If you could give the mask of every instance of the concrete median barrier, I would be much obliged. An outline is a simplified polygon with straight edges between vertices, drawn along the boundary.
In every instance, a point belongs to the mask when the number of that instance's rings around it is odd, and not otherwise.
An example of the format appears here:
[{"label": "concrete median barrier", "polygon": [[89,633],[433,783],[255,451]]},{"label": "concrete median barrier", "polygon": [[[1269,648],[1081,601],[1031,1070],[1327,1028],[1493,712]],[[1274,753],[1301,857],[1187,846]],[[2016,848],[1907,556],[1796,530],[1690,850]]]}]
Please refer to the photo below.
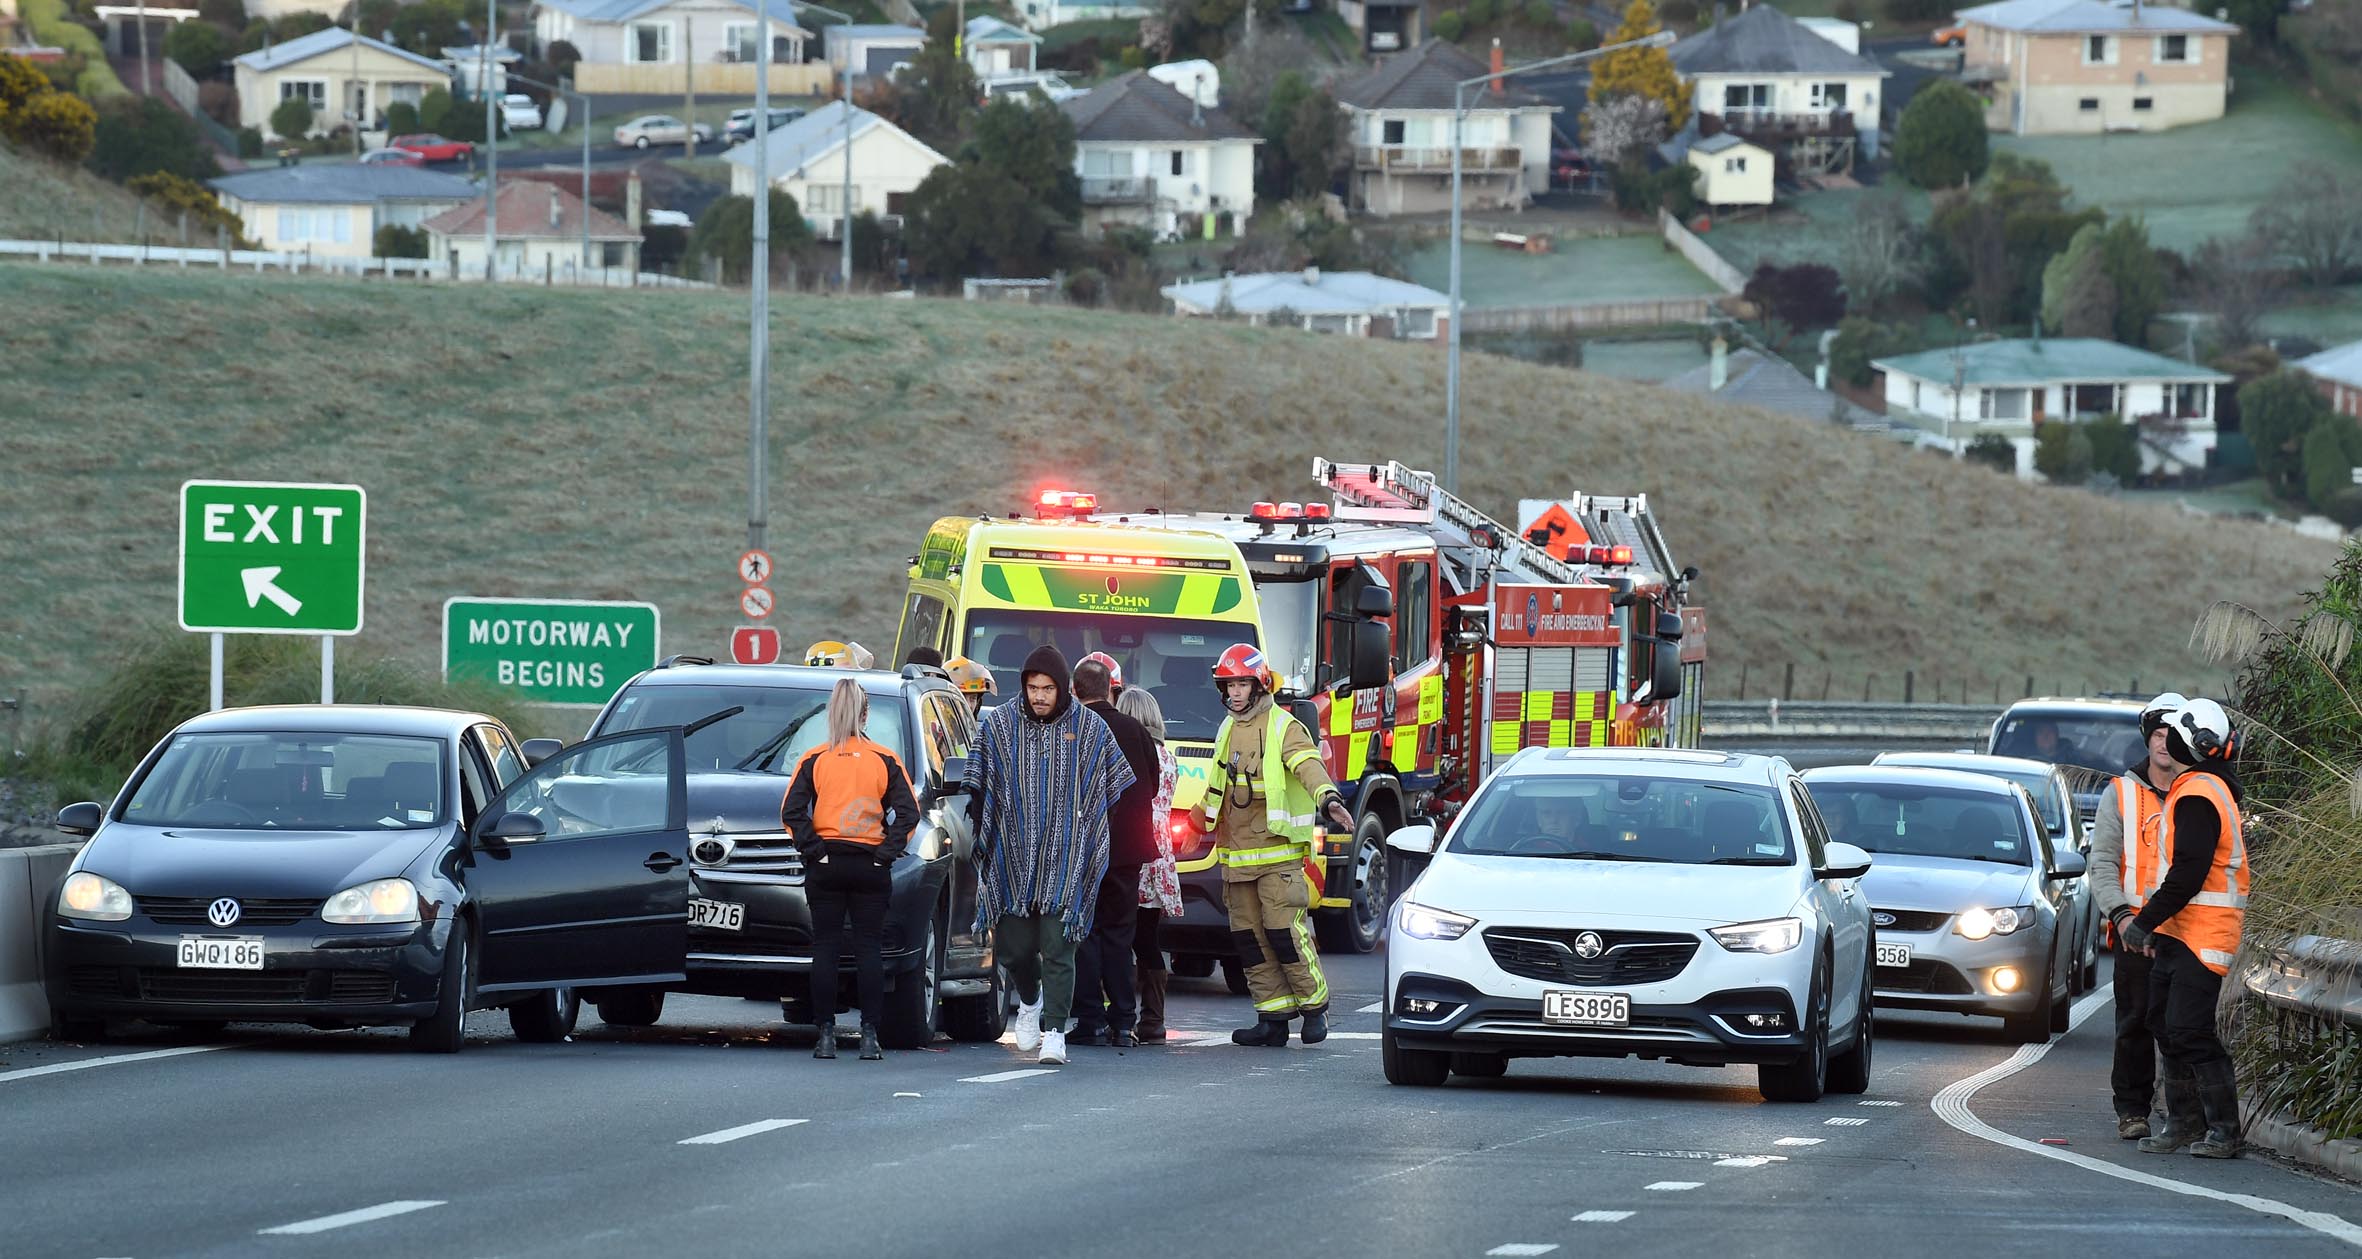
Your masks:
[{"label": "concrete median barrier", "polygon": [[76,843],[40,847],[0,850],[0,1043],[43,1035],[49,1027],[49,1011],[43,987],[40,925],[43,905],[80,847]]}]

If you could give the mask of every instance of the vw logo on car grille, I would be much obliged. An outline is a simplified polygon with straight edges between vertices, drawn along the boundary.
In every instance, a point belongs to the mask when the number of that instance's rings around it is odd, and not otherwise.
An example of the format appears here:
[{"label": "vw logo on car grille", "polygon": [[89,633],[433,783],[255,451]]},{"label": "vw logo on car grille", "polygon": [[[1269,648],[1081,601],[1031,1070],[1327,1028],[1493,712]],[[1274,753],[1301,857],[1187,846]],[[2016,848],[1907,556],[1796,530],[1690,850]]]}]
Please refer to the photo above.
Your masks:
[{"label": "vw logo on car grille", "polygon": [[1897,920],[1894,914],[1884,911],[1875,911],[1872,916],[1874,925],[1883,927],[1895,925]]},{"label": "vw logo on car grille", "polygon": [[214,926],[226,928],[235,924],[241,916],[241,907],[235,899],[225,897],[214,900],[208,907],[207,912],[208,919]]},{"label": "vw logo on car grille", "polygon": [[1596,932],[1584,931],[1576,937],[1573,948],[1576,955],[1585,960],[1596,959],[1605,949],[1604,941]]}]

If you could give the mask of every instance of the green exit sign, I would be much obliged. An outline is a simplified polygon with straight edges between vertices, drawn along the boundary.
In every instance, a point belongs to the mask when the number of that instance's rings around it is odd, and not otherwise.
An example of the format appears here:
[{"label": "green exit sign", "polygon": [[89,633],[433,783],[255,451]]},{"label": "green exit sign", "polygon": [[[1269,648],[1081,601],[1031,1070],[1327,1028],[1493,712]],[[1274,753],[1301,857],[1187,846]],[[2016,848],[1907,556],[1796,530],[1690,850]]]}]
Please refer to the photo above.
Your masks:
[{"label": "green exit sign", "polygon": [[628,679],[654,666],[658,658],[660,626],[658,609],[650,603],[634,602],[452,597],[444,605],[444,673],[447,680],[475,680],[515,689],[531,700],[554,704],[603,705]]},{"label": "green exit sign", "polygon": [[179,618],[183,629],[194,631],[323,635],[357,635],[363,623],[366,495],[358,485],[230,481],[188,481],[182,485],[179,546]]}]

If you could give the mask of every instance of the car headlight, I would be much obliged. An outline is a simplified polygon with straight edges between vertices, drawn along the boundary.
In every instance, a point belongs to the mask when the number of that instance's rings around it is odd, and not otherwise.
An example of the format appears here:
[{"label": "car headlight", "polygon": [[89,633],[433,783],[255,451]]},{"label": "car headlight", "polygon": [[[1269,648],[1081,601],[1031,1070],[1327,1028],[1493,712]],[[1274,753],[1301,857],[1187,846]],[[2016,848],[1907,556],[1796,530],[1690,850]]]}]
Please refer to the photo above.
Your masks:
[{"label": "car headlight", "polygon": [[1789,951],[1801,942],[1803,924],[1799,918],[1787,917],[1708,929],[1709,933],[1726,950],[1736,952],[1774,954]]},{"label": "car headlight", "polygon": [[406,878],[388,878],[365,883],[339,892],[327,900],[321,911],[322,921],[339,924],[377,924],[418,922],[420,918],[417,890]]},{"label": "car headlight", "polygon": [[1995,909],[1972,908],[1957,916],[1954,929],[1956,933],[1970,940],[1981,940],[1998,935],[2007,935],[2032,926],[2035,920],[2032,906],[2021,906]]},{"label": "car headlight", "polygon": [[1458,940],[1475,925],[1475,919],[1405,901],[1402,908],[1401,927],[1405,933],[1417,938],[1444,941]]},{"label": "car headlight", "polygon": [[133,908],[131,897],[125,889],[112,881],[86,871],[71,874],[61,889],[59,908],[60,916],[91,921],[122,921],[129,918]]}]

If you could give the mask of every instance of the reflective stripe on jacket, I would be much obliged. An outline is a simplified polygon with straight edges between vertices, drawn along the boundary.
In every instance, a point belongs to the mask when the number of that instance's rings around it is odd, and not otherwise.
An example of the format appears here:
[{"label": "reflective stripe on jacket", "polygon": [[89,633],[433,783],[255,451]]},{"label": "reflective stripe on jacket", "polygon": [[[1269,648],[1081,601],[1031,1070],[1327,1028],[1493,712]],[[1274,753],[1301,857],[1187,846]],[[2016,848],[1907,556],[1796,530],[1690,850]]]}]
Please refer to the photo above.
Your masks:
[{"label": "reflective stripe on jacket", "polygon": [[[2241,812],[2226,785],[2212,773],[2192,772],[2178,776],[2160,811],[2156,848],[2161,855],[2173,853],[2173,814],[2179,802],[2196,797],[2212,805],[2220,817],[2220,833],[2205,881],[2186,906],[2156,928],[2157,933],[2175,937],[2187,945],[2205,966],[2219,974],[2226,974],[2240,944],[2249,889],[2249,873],[2245,860]],[[2161,857],[2160,868],[2170,864],[2170,857]]]},{"label": "reflective stripe on jacket", "polygon": [[[1277,867],[1301,861],[1314,844],[1318,799],[1333,787],[1319,760],[1319,749],[1300,723],[1265,699],[1244,718],[1226,717],[1219,730],[1202,807],[1209,830],[1216,834],[1219,861],[1233,868]],[[1234,818],[1228,826],[1221,824],[1225,808],[1251,808],[1253,803],[1236,807],[1230,799],[1233,737],[1242,730],[1247,740],[1259,738],[1261,756],[1249,785],[1262,798],[1264,827],[1256,828],[1248,818]]]},{"label": "reflective stripe on jacket", "polygon": [[2137,912],[2161,882],[2169,863],[2159,842],[2160,820],[2163,815],[2163,802],[2153,788],[2133,774],[2119,776],[2113,784],[2118,816],[2122,830],[2121,887],[2126,904]]}]

